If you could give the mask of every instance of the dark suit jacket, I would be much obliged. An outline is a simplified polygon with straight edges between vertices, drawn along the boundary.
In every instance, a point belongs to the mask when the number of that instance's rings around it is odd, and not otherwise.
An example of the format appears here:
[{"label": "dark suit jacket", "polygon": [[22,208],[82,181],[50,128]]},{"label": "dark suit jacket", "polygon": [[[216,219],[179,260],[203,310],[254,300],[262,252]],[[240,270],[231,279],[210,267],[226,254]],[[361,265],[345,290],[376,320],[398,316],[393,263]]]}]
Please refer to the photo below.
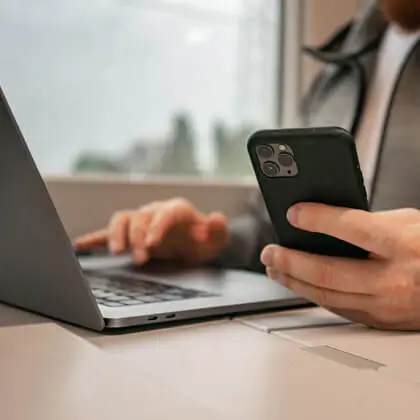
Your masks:
[{"label": "dark suit jacket", "polygon": [[[357,135],[358,123],[362,113],[366,90],[370,82],[378,56],[378,49],[388,25],[375,0],[367,3],[357,18],[345,26],[324,45],[317,48],[307,48],[306,52],[324,63],[324,67],[313,83],[302,102],[301,117],[301,126],[340,126]],[[418,44],[407,58],[407,63],[396,87],[394,96],[389,108],[388,123],[384,130],[373,196],[370,203],[373,210],[406,207],[420,207],[420,48]],[[231,221],[230,227],[231,239],[230,245],[215,263],[217,266],[263,272],[264,268],[260,262],[260,253],[266,245],[275,242],[273,230],[261,196],[258,192],[249,205],[247,212],[241,216]]]}]

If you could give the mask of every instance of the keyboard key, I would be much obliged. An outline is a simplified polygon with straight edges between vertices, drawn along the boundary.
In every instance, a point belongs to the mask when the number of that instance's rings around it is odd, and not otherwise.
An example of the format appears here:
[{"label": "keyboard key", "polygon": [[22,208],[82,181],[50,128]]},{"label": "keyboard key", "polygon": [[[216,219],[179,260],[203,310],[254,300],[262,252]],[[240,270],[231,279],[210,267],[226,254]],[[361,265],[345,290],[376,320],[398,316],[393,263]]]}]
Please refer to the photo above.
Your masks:
[{"label": "keyboard key", "polygon": [[128,297],[117,295],[113,295],[106,297],[105,301],[106,300],[116,302],[124,301],[128,300]]},{"label": "keyboard key", "polygon": [[168,294],[161,295],[159,296],[163,299],[161,300],[168,301],[179,300],[183,299],[183,297],[178,295],[175,295],[167,293]]},{"label": "keyboard key", "polygon": [[160,302],[182,300],[197,297],[206,297],[215,296],[207,292],[193,290],[142,279],[134,279],[126,276],[113,274],[105,275],[102,273],[98,275],[91,272],[87,276],[91,284],[93,293],[98,303],[111,307],[134,306]]},{"label": "keyboard key", "polygon": [[[125,301],[133,299],[129,296],[123,295],[117,294],[119,295],[115,295],[119,298],[118,301]],[[118,292],[121,293],[121,291]]]},{"label": "keyboard key", "polygon": [[123,305],[124,304],[117,302],[113,302],[105,301],[100,304],[110,307],[122,307]]},{"label": "keyboard key", "polygon": [[210,293],[206,292],[199,292],[194,296],[199,297],[213,297],[214,295]]},{"label": "keyboard key", "polygon": [[175,290],[169,290],[165,292],[165,295],[170,295],[176,297],[186,297],[190,295],[193,296],[198,295],[195,293],[189,293],[185,291]]},{"label": "keyboard key", "polygon": [[158,295],[156,296],[143,296],[140,298],[143,303],[153,303],[162,301],[161,297]]},{"label": "keyboard key", "polygon": [[121,305],[130,306],[134,306],[143,304],[144,303],[138,300],[128,300],[120,302]]},{"label": "keyboard key", "polygon": [[97,298],[106,298],[113,295],[111,294],[113,293],[106,292],[99,290],[93,290],[93,295]]}]

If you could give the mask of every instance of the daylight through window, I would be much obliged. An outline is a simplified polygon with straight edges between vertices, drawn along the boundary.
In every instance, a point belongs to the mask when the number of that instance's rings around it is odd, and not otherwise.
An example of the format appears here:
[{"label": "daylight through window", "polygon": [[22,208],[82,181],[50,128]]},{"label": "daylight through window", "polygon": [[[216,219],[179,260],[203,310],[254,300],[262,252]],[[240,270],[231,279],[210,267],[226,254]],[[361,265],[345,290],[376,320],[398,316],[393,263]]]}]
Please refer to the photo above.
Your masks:
[{"label": "daylight through window", "polygon": [[277,125],[276,103],[278,83],[280,2],[273,0],[1,0],[0,8],[0,81],[32,153],[43,174],[117,173],[153,176],[243,177],[251,173],[245,146],[249,132],[259,128],[270,128]]}]

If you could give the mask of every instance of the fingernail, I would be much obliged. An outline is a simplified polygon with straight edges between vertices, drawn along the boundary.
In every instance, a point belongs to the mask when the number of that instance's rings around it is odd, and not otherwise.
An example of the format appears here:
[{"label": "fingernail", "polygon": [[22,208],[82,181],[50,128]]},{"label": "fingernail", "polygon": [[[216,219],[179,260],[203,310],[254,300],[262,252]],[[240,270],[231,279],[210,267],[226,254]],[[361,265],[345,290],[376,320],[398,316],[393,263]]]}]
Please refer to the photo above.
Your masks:
[{"label": "fingernail", "polygon": [[287,213],[287,218],[290,224],[296,226],[298,225],[298,213],[300,212],[301,208],[302,207],[298,204],[296,204],[289,209]]},{"label": "fingernail", "polygon": [[272,266],[274,262],[274,250],[270,247],[268,247],[264,249],[261,255],[261,261],[263,265],[268,266]]}]

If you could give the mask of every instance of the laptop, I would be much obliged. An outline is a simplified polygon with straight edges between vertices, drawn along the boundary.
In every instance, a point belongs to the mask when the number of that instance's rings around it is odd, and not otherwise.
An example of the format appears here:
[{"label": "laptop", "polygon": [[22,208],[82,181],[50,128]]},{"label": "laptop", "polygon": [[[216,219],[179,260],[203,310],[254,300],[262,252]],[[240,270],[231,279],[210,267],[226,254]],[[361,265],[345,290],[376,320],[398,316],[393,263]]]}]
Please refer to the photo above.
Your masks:
[{"label": "laptop", "polygon": [[205,268],[195,269],[184,269],[156,263],[144,268],[135,267],[128,256],[103,256],[84,258],[77,258],[74,250],[2,90],[0,88],[0,139],[1,143],[0,166],[0,233],[0,301],[8,304],[61,321],[97,331],[180,321],[307,305],[306,301],[264,276],[242,271]]}]

